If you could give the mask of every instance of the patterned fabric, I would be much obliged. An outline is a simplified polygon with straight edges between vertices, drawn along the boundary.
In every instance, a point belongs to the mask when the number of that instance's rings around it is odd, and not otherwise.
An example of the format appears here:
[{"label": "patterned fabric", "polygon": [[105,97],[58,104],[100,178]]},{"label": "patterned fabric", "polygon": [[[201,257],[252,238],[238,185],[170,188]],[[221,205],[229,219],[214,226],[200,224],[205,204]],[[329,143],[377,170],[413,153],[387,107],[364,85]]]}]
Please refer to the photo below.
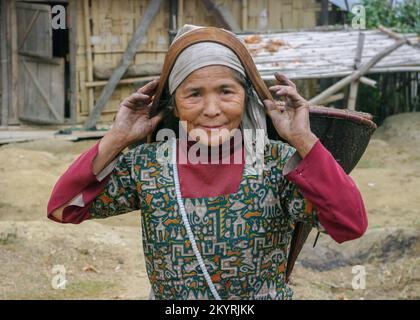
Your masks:
[{"label": "patterned fabric", "polygon": [[[306,201],[296,186],[288,181],[282,174],[283,167],[295,151],[291,146],[277,141],[270,141],[264,151],[264,169],[260,176],[251,166],[245,165],[240,187],[237,193],[207,198],[184,199],[185,208],[200,252],[206,264],[209,273],[222,299],[290,299],[293,291],[284,283],[288,249],[296,221],[305,221],[321,229],[317,216],[310,203]],[[141,209],[143,245],[148,276],[156,299],[213,299],[191,247],[177,205],[174,185],[172,164],[159,162],[156,156],[158,148],[169,148],[168,142],[157,142],[149,144],[143,144],[121,156],[104,191],[95,200],[90,208],[91,218],[103,218]]]}]

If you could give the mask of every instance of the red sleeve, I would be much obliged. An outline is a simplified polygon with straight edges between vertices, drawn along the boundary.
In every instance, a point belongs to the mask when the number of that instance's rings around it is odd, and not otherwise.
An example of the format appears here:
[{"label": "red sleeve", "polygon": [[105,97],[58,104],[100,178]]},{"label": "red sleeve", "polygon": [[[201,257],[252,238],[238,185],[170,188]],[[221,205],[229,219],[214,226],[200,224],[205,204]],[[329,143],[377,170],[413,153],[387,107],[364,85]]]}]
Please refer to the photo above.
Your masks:
[{"label": "red sleeve", "polygon": [[[89,205],[101,192],[107,184],[109,177],[106,178],[99,182],[94,174],[93,175],[92,164],[93,160],[98,152],[99,140],[92,148],[85,152],[76,159],[59,179],[54,187],[48,203],[47,212],[47,217],[54,221],[64,223],[72,223],[77,224],[85,220],[90,218],[88,210],[89,209]],[[63,221],[59,221],[52,216],[52,212],[72,200],[79,194],[82,194],[84,206],[82,207],[74,205],[66,207],[63,211]]]},{"label": "red sleeve", "polygon": [[367,229],[368,221],[363,201],[360,193],[357,187],[351,178],[347,175],[328,150],[318,140],[311,150],[295,169],[286,175],[287,179],[297,185],[306,199],[310,201],[316,209],[318,216],[320,222],[330,236],[339,243],[361,237]]}]

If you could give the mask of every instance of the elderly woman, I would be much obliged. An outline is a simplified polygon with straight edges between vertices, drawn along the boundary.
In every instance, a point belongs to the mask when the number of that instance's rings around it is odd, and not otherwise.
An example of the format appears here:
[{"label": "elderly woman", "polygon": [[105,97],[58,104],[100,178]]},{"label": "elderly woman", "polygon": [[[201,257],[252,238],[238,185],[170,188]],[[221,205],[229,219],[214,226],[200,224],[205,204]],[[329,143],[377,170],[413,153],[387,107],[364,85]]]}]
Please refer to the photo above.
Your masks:
[{"label": "elderly woman", "polygon": [[[328,234],[339,243],[360,237],[367,229],[367,219],[362,199],[356,187],[310,129],[308,104],[297,92],[294,84],[283,75],[275,74],[277,84],[269,89],[286,103],[261,98],[261,79],[255,72],[255,65],[239,40],[225,31],[206,28],[183,27],[176,37],[165,60],[167,74],[141,88],[122,102],[113,125],[103,138],[75,161],[57,182],[48,205],[48,218],[61,223],[79,223],[88,219],[103,218],[141,209],[143,244],[147,271],[151,286],[151,298],[166,299],[290,299],[293,293],[286,283],[287,254],[296,221],[303,221]],[[178,139],[150,142],[153,133],[171,115],[180,121]],[[276,131],[289,144],[268,139],[266,121],[267,114]],[[256,166],[254,148],[261,150],[262,167]],[[170,152],[170,161],[162,161],[162,150]],[[127,152],[121,152],[134,143],[138,145]],[[139,144],[147,137],[150,143]]]}]

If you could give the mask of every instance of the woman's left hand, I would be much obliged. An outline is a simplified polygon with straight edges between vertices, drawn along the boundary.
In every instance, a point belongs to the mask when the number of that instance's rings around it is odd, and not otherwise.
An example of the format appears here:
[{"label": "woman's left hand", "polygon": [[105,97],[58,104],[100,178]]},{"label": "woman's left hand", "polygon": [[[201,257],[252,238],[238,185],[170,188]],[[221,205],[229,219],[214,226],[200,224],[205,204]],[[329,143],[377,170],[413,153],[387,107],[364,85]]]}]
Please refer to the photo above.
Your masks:
[{"label": "woman's left hand", "polygon": [[283,98],[284,101],[278,101],[264,100],[264,104],[266,107],[267,113],[270,117],[278,133],[283,139],[287,140],[289,144],[296,148],[302,158],[310,151],[318,139],[312,132],[310,128],[309,117],[309,104],[304,98],[300,96],[296,89],[296,85],[286,77],[286,76],[276,72],[275,74],[276,84],[268,89],[271,91],[275,92],[276,97]]}]

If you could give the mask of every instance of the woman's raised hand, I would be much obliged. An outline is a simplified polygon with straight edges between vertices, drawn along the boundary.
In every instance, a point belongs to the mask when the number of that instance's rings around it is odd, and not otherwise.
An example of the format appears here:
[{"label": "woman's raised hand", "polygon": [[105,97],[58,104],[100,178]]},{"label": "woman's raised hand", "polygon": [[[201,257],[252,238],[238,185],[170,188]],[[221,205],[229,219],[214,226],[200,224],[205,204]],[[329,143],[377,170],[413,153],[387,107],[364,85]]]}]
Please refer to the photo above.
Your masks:
[{"label": "woman's raised hand", "polygon": [[159,80],[155,79],[147,84],[125,99],[121,103],[112,128],[111,131],[121,139],[128,145],[140,140],[145,137],[154,130],[163,117],[163,112],[151,118],[150,118],[149,114],[153,99],[153,96],[158,86]]},{"label": "woman's raised hand", "polygon": [[284,75],[276,72],[275,74],[276,84],[268,89],[274,92],[276,97],[284,100],[282,101],[263,100],[266,107],[267,113],[271,118],[274,126],[279,135],[294,147],[295,147],[303,158],[310,150],[317,140],[317,137],[311,132],[309,120],[309,104],[304,98],[300,96],[296,89],[296,85]]},{"label": "woman's raised hand", "polygon": [[163,112],[151,118],[149,114],[153,99],[153,96],[158,86],[159,81],[157,79],[147,84],[125,99],[121,104],[112,127],[104,136],[99,143],[98,153],[93,161],[93,172],[96,176],[100,172],[123,150],[128,146],[142,139],[154,130],[163,117]]}]

